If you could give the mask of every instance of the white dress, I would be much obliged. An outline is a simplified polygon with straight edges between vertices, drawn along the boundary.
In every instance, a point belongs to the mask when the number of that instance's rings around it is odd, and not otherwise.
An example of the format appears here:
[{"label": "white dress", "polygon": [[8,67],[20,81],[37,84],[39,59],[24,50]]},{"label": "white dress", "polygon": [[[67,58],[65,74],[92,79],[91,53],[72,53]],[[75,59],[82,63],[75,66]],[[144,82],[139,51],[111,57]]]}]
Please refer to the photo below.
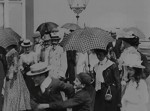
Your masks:
[{"label": "white dress", "polygon": [[28,53],[30,54],[24,54],[26,53],[21,54],[20,57],[19,63],[21,68],[23,68],[23,63],[28,64],[26,65],[31,65],[37,63],[37,58],[35,53],[33,52]]},{"label": "white dress", "polygon": [[125,93],[122,98],[122,106],[121,111],[148,111],[146,105],[148,102],[149,95],[148,92],[147,85],[145,81],[146,80],[141,79],[138,84],[137,86],[137,83],[134,81],[130,80],[130,81],[127,85],[127,87],[125,91]]}]

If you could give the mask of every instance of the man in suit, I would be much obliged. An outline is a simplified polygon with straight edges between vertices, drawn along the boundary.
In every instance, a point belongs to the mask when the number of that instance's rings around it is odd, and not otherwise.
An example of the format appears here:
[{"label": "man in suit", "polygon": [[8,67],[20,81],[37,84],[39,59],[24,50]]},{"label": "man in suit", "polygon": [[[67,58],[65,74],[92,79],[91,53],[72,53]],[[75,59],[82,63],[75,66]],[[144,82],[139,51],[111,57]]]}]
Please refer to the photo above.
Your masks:
[{"label": "man in suit", "polygon": [[36,87],[35,88],[35,95],[31,97],[31,106],[33,110],[39,111],[66,111],[66,109],[58,110],[53,110],[49,108],[44,108],[41,110],[39,107],[40,104],[45,103],[50,104],[48,103],[59,101],[63,101],[63,98],[61,94],[61,91],[64,91],[68,98],[72,97],[74,94],[74,90],[71,84],[63,83],[65,82],[61,81],[58,79],[48,76],[48,75],[50,68],[46,66],[48,65],[44,63],[46,62],[40,62],[42,63],[38,63],[31,66],[31,71],[30,71],[26,74],[32,78],[34,82]]},{"label": "man in suit", "polygon": [[56,111],[60,109],[71,108],[72,108],[72,111],[93,111],[92,97],[91,97],[95,91],[94,89],[90,90],[88,90],[92,88],[89,88],[91,85],[92,78],[86,73],[80,72],[82,73],[79,73],[76,77],[76,78],[74,82],[74,86],[75,92],[74,96],[67,100],[63,101],[58,101],[47,104],[40,104],[38,107],[41,109],[46,108],[50,108],[55,110]]}]

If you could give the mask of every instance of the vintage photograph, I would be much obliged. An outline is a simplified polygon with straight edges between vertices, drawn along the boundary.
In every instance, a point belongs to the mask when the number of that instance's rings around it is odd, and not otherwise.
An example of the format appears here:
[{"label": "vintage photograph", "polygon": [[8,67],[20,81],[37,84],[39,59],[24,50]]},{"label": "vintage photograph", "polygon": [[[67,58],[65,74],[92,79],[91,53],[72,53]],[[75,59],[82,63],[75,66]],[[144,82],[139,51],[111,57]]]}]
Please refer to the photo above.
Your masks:
[{"label": "vintage photograph", "polygon": [[0,0],[0,111],[150,111],[150,0]]}]

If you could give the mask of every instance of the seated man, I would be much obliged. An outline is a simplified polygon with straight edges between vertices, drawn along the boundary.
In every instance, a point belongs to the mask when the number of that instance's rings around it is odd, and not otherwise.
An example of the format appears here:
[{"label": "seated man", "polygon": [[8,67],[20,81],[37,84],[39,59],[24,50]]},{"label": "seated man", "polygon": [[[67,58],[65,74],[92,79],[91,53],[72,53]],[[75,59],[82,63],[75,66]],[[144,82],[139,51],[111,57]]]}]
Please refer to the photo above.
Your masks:
[{"label": "seated man", "polygon": [[[32,78],[34,82],[36,87],[35,89],[35,93],[34,98],[32,95],[31,100],[31,105],[32,109],[37,111],[41,111],[41,109],[38,109],[37,105],[38,106],[40,104],[45,103],[50,104],[48,103],[59,101],[63,101],[62,95],[61,95],[60,91],[64,91],[67,96],[68,94],[68,97],[72,97],[74,94],[74,90],[71,84],[67,84],[63,82],[58,79],[56,79],[52,77],[48,76],[49,71],[50,67],[49,69],[46,64],[43,62],[35,64],[30,67],[31,69],[31,71],[30,71],[26,74]],[[54,110],[50,110],[48,107],[47,109],[43,109],[42,111],[66,111],[66,109]]]}]

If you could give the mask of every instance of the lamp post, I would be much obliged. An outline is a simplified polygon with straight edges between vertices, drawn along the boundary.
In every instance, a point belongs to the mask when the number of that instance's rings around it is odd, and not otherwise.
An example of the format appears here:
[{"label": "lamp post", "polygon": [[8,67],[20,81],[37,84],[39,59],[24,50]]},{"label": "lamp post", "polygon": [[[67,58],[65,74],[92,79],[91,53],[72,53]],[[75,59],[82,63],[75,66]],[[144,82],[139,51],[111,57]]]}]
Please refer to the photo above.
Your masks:
[{"label": "lamp post", "polygon": [[[77,24],[78,26],[78,22],[80,15],[79,17],[80,12],[81,14],[83,10],[85,10],[89,1],[89,0],[72,0],[68,0],[69,6],[71,10],[74,10],[72,11],[76,14]],[[76,1],[76,5],[75,2],[75,1]],[[82,4],[79,4],[80,3]]]}]

